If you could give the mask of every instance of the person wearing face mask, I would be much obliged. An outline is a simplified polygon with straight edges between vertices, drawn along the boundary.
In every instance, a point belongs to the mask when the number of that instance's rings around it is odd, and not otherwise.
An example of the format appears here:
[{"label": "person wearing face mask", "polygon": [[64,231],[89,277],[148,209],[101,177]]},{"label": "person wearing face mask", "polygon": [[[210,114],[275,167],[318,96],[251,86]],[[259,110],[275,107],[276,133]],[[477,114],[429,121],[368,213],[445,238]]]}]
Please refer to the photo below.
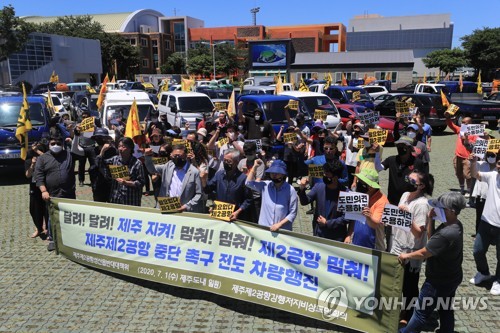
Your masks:
[{"label": "person wearing face mask", "polygon": [[243,147],[243,142],[237,140],[238,136],[237,126],[233,124],[229,124],[226,128],[226,132],[225,137],[228,138],[228,142],[219,147],[217,142],[222,135],[219,127],[217,129],[207,145],[207,149],[215,150],[215,157],[211,162],[209,166],[217,171],[222,170],[223,166],[222,161],[226,150],[231,149],[235,149],[239,151],[242,156],[244,154]]},{"label": "person wearing face mask", "polygon": [[276,134],[271,123],[263,118],[262,110],[258,109],[254,109],[253,117],[249,116],[248,117],[243,114],[243,102],[238,102],[238,118],[239,122],[244,122],[246,130],[246,139],[254,140],[255,139],[260,139],[264,137],[267,137],[274,141]]},{"label": "person wearing face mask", "polygon": [[[496,153],[496,161],[494,170],[485,172],[478,171],[477,164],[477,158],[473,158],[473,165],[472,172],[474,177],[478,180],[486,183],[488,187],[483,211],[473,247],[473,253],[477,271],[476,275],[470,280],[470,283],[477,285],[488,280],[493,279],[493,284],[490,291],[491,295],[500,296],[500,208],[500,149]],[[495,274],[492,276],[489,269],[486,254],[490,245],[496,247],[496,254],[497,262]]]},{"label": "person wearing face mask", "polygon": [[[342,164],[342,169],[341,174],[338,180],[341,185],[345,186],[348,182],[348,173],[347,168],[344,162],[339,159],[338,144],[338,140],[330,136],[325,138],[324,142],[323,147],[324,154],[316,156],[312,158],[305,161],[305,164],[308,165],[312,164],[315,165],[323,165],[326,163],[330,163],[334,161],[338,161]],[[313,185],[317,182],[321,182],[321,178],[313,181]]]},{"label": "person wearing face mask", "polygon": [[[243,148],[245,153],[245,157],[240,161],[238,165],[238,169],[245,175],[245,179],[249,172],[252,168],[257,157],[257,146],[255,141],[246,141]],[[257,223],[261,205],[261,197],[260,192],[252,191],[252,204],[249,210],[251,217],[251,222]],[[256,173],[256,180],[260,181],[264,178],[265,167],[264,162],[257,167]]]},{"label": "person wearing face mask", "polygon": [[[423,165],[423,170],[421,171],[429,172],[429,168],[430,158],[427,148],[426,144],[418,140],[419,133],[418,132],[420,127],[416,124],[409,124],[406,129],[406,134],[409,138],[413,139],[413,146],[414,156],[422,161]],[[396,141],[400,139],[398,138]]]},{"label": "person wearing face mask", "polygon": [[[68,150],[64,149],[62,136],[56,135],[49,138],[49,151],[38,157],[35,167],[34,178],[36,181],[36,186],[40,189],[43,201],[47,202],[52,198],[63,198],[76,199],[76,192],[74,168],[76,157]],[[49,235],[49,243],[47,247],[48,251],[53,251],[55,246],[50,233],[50,218],[47,228]]]},{"label": "person wearing face mask", "polygon": [[209,142],[205,139],[207,139],[207,135],[208,133],[206,128],[199,128],[196,133],[197,133],[197,138],[199,143],[205,144]]},{"label": "person wearing face mask", "polygon": [[[407,253],[419,250],[425,246],[426,240],[426,235],[425,228],[427,216],[430,210],[426,196],[432,196],[434,185],[434,179],[432,175],[421,171],[413,171],[406,179],[411,186],[411,191],[407,192],[403,194],[399,203],[399,208],[412,214],[412,223],[409,231],[398,228],[394,228],[391,238],[392,247],[390,253],[397,255],[403,253]],[[404,265],[404,271],[403,287],[402,291],[405,302],[403,309],[400,315],[400,324],[406,324],[410,319],[413,313],[413,308],[409,309],[412,299],[417,298],[419,293],[418,284],[422,260],[408,260]]]},{"label": "person wearing face mask", "polygon": [[278,229],[292,230],[292,225],[297,215],[298,205],[298,197],[294,188],[286,182],[287,171],[285,163],[281,160],[274,160],[271,166],[266,170],[271,180],[259,181],[255,181],[255,173],[259,165],[263,163],[261,159],[257,159],[247,176],[246,186],[253,190],[261,192],[262,202],[258,223],[261,225],[269,227],[272,232],[280,230]]},{"label": "person wearing face mask", "polygon": [[95,165],[89,168],[89,175],[90,177],[93,195],[93,200],[97,202],[109,202],[112,180],[111,176],[104,162],[104,161],[117,155],[118,151],[114,146],[114,142],[109,134],[108,130],[104,128],[96,128],[92,137],[92,139],[96,142],[97,146],[95,148]]},{"label": "person wearing face mask", "polygon": [[240,160],[240,152],[234,149],[229,149],[225,151],[223,159],[223,169],[216,172],[213,178],[208,180],[208,172],[201,172],[202,185],[206,193],[212,196],[213,200],[221,201],[235,205],[235,210],[230,216],[231,221],[238,219],[252,221],[250,210],[252,203],[252,193],[245,186],[246,176],[238,168],[238,164]]},{"label": "person wearing face mask", "polygon": [[[363,140],[363,147],[358,152],[356,156],[356,167],[355,174],[360,173],[363,169],[368,169],[377,170],[376,165],[379,164],[382,157],[383,151],[383,147],[377,143],[369,144],[369,137],[367,133],[359,135],[358,140],[361,139]],[[357,182],[358,181],[355,175],[350,189],[356,190]]]},{"label": "person wearing face mask", "polygon": [[364,134],[364,126],[361,122],[351,123],[355,120],[351,120],[346,124],[346,128],[352,125],[352,131],[350,134],[344,135],[347,143],[346,148],[346,156],[345,163],[347,168],[348,176],[348,183],[347,185],[350,189],[354,180],[354,174],[356,170],[357,163],[356,158],[359,150],[357,147],[360,136]]},{"label": "person wearing face mask", "polygon": [[379,179],[377,171],[373,169],[364,169],[356,175],[358,183],[356,189],[357,192],[368,194],[369,199],[368,206],[363,209],[362,214],[366,217],[366,222],[354,221],[349,224],[348,235],[345,240],[346,243],[352,243],[352,244],[382,251],[386,251],[384,225],[382,221],[382,217],[384,208],[389,202],[386,196],[381,192],[381,188],[379,184]]},{"label": "person wearing face mask", "polygon": [[316,202],[316,206],[312,221],[313,229],[313,235],[315,236],[343,242],[347,235],[347,221],[344,217],[344,214],[337,211],[338,196],[340,191],[347,191],[346,187],[340,184],[339,180],[343,172],[344,168],[340,160],[333,160],[322,165],[324,174],[322,183],[316,183],[308,193],[304,192],[309,181],[307,177],[302,178],[300,182],[300,187],[298,193],[301,205],[307,205],[314,201]]},{"label": "person wearing face mask", "polygon": [[202,203],[202,188],[201,184],[200,173],[196,167],[189,162],[187,157],[186,146],[182,144],[177,144],[172,147],[171,160],[165,164],[155,165],[152,160],[153,152],[150,148],[145,148],[145,164],[148,170],[152,174],[159,174],[161,178],[161,185],[158,197],[179,197],[181,205],[178,211],[181,212],[185,211],[201,213],[203,208]]},{"label": "person wearing face mask", "polygon": [[[127,137],[123,137],[118,142],[118,152],[119,154],[103,161],[107,165],[127,166],[130,177],[129,179],[119,178],[112,180],[109,202],[125,205],[137,206],[141,206],[142,192],[142,188],[145,183],[145,179],[144,170],[141,162],[137,158],[133,156],[134,148],[134,143],[132,139]],[[101,154],[105,154],[107,150],[114,148],[110,145],[105,145],[101,151]]]}]

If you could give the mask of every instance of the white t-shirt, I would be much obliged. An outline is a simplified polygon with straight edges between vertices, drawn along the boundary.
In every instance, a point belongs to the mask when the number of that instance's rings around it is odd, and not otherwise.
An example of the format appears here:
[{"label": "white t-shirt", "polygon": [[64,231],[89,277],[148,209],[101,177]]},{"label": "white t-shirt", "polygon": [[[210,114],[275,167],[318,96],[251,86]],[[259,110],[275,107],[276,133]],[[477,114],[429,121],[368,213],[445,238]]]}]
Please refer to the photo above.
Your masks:
[{"label": "white t-shirt", "polygon": [[[472,195],[474,197],[480,196],[482,199],[486,199],[488,190],[488,185],[482,178],[480,182],[478,179],[475,183]],[[490,164],[486,161],[477,161],[477,169],[481,174],[487,172],[491,171]]]},{"label": "white t-shirt", "polygon": [[491,225],[496,227],[500,227],[500,174],[496,171],[492,171],[488,172],[480,172],[481,181],[487,182],[488,186],[488,190],[486,198],[485,205],[481,219]]}]

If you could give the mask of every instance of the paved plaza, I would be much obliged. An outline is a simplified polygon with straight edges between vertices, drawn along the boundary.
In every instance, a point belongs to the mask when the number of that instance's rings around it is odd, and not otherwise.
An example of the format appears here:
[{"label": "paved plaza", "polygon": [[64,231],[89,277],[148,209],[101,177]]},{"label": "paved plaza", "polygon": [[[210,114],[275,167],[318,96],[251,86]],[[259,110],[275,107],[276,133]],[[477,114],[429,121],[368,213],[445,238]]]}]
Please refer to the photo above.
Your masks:
[{"label": "paved plaza", "polygon": [[[28,211],[28,189],[21,172],[14,170],[0,170],[0,332],[317,332],[352,332],[344,328],[281,311],[208,293],[164,285],[117,275],[82,266],[46,250],[46,242],[28,237],[35,230]],[[500,332],[500,296],[493,296],[488,292],[492,282],[479,286],[472,286],[468,281],[475,273],[475,266],[472,254],[473,239],[470,235],[474,230],[475,210],[467,207],[459,217],[465,227],[464,242],[464,281],[457,291],[457,297],[475,296],[488,298],[486,310],[458,310],[455,314],[457,332]],[[436,180],[434,196],[459,186],[453,171],[452,160],[456,136],[448,131],[442,135],[433,137],[431,171]],[[311,234],[311,215],[304,214],[308,207],[300,207],[300,218],[294,223],[294,232]],[[87,184],[77,188],[77,199],[87,200],[91,199],[91,187]],[[495,249],[491,247],[487,257],[493,273],[495,269]],[[387,190],[387,172],[381,171],[382,190]],[[395,147],[386,147],[384,151],[384,157],[395,155]],[[143,197],[143,206],[153,206],[153,197]]]}]

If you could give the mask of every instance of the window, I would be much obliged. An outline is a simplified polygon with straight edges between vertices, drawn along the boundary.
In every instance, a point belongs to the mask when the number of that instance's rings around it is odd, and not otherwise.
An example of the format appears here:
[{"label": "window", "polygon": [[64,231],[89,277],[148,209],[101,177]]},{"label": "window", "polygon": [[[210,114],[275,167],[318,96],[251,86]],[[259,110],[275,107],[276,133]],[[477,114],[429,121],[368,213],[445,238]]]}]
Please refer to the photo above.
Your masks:
[{"label": "window", "polygon": [[397,76],[398,72],[391,72],[382,71],[378,72],[375,72],[375,77],[379,80],[385,80],[388,74],[390,77],[390,79],[392,83],[397,83]]},{"label": "window", "polygon": [[147,38],[141,38],[141,46],[144,47],[148,47],[148,42]]},{"label": "window", "polygon": [[165,40],[165,49],[169,51],[171,50],[171,41],[169,40]]},{"label": "window", "polygon": [[358,72],[336,72],[335,75],[335,82],[341,81],[342,79],[342,73],[344,74],[347,81],[355,79],[359,78],[358,77]]},{"label": "window", "polygon": [[158,40],[156,39],[152,39],[154,40],[151,40],[152,47],[158,47]]},{"label": "window", "polygon": [[137,39],[135,38],[132,38],[128,39],[128,40],[130,44],[130,45],[135,46],[137,43]]},{"label": "window", "polygon": [[299,72],[297,73],[296,74],[296,82],[300,82],[301,77],[303,80],[310,79],[314,77],[318,77],[318,73],[316,72]]},{"label": "window", "polygon": [[142,67],[145,68],[149,68],[149,59],[145,58],[143,58],[142,61]]},{"label": "window", "polygon": [[174,96],[170,96],[168,103],[168,107],[171,108],[175,108],[176,106],[176,98]]}]

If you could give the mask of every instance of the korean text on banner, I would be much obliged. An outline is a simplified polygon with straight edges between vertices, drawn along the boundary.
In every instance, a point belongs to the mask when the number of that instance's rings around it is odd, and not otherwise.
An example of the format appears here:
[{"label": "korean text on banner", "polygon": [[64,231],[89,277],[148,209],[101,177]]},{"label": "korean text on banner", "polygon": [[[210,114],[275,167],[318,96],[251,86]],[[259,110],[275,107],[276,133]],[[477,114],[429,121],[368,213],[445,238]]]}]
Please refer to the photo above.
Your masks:
[{"label": "korean text on banner", "polygon": [[158,197],[158,203],[162,212],[174,212],[181,208],[180,198],[178,197]]},{"label": "korean text on banner", "polygon": [[230,221],[230,217],[233,212],[234,212],[235,206],[234,204],[231,204],[224,202],[214,200],[214,206],[212,210],[210,215],[211,217],[225,221]]},{"label": "korean text on banner", "polygon": [[469,135],[483,135],[484,133],[485,128],[485,124],[462,124],[460,128],[460,135],[463,136],[466,134]]},{"label": "korean text on banner", "polygon": [[388,132],[387,130],[371,129],[370,128],[368,133],[369,135],[369,143],[372,144],[375,142],[382,146],[385,144],[387,138]]},{"label": "korean text on banner", "polygon": [[341,212],[345,212],[345,219],[356,220],[365,223],[366,219],[364,215],[362,215],[362,211],[364,207],[368,207],[369,200],[368,195],[364,193],[340,191],[339,195],[337,211]]},{"label": "korean text on banner", "polygon": [[411,228],[412,220],[412,213],[401,209],[397,206],[388,204],[386,204],[383,213],[382,218],[382,222],[387,225],[405,230],[406,232],[410,232]]},{"label": "korean text on banner", "polygon": [[127,166],[125,165],[108,165],[112,178],[113,179],[118,179],[120,178],[125,180],[129,180],[130,178],[130,174]]},{"label": "korean text on banner", "polygon": [[476,156],[481,159],[484,159],[484,157],[487,151],[488,145],[488,140],[482,139],[477,139],[474,145],[472,153]]},{"label": "korean text on banner", "polygon": [[358,113],[358,116],[360,120],[364,125],[377,124],[379,123],[379,112],[375,111],[370,112]]},{"label": "korean text on banner", "polygon": [[[271,233],[268,228],[238,221],[231,223],[221,222],[203,214],[161,214],[158,209],[60,199],[50,201],[50,213],[54,238],[57,252],[74,261],[85,265],[128,276],[170,285],[199,290],[267,306],[362,331],[377,332],[392,332],[398,329],[399,309],[374,308],[354,302],[363,297],[400,297],[402,285],[403,270],[395,255],[320,238],[284,231]],[[335,291],[342,291],[341,303],[332,304],[330,295]]]},{"label": "korean text on banner", "polygon": [[487,150],[491,152],[497,153],[500,149],[500,139],[490,139],[488,142],[488,146]]},{"label": "korean text on banner", "polygon": [[324,173],[323,171],[323,167],[324,166],[320,165],[309,164],[308,169],[308,176],[312,178],[323,178]]}]

